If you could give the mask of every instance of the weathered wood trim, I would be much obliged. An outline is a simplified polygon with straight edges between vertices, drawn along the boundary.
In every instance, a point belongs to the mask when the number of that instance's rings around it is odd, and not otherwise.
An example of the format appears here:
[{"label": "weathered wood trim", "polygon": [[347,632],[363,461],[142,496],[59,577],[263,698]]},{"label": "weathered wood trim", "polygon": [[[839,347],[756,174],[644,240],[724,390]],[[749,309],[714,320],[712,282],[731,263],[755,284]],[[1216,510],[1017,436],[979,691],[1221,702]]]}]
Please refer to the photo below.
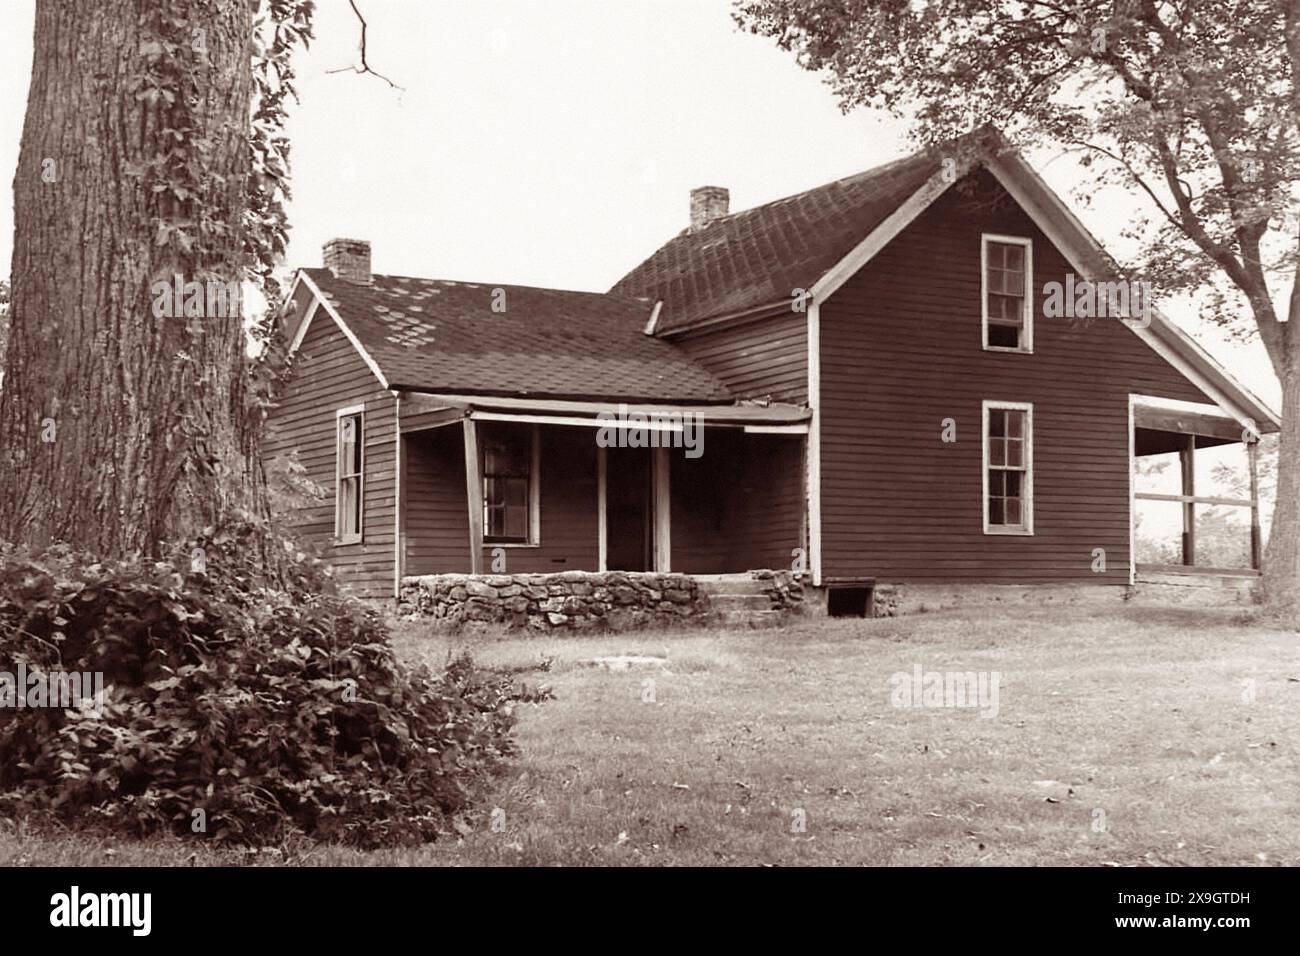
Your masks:
[{"label": "weathered wood trim", "polygon": [[661,299],[656,301],[649,318],[644,328],[644,334],[654,336],[660,315],[662,310],[663,300]]},{"label": "weathered wood trim", "polygon": [[[980,239],[981,327],[981,344],[984,351],[1033,354],[1033,330],[1035,307],[1033,260],[1033,242],[1031,237],[1005,235],[993,233],[982,233]],[[988,312],[988,259],[987,255],[989,242],[1019,245],[1024,249],[1025,279],[1025,293],[1022,311],[1022,333],[1021,346],[1014,348],[990,345],[988,338],[989,317]]]},{"label": "weathered wood trim", "polygon": [[[981,472],[983,530],[985,535],[1009,535],[1034,536],[1034,453],[1033,403],[996,400],[983,400],[981,415],[981,445],[982,449]],[[1022,510],[1023,528],[995,526],[990,524],[988,502],[988,476],[990,465],[989,438],[989,411],[993,409],[1026,411],[1024,456],[1026,461],[1024,495]]]},{"label": "weathered wood trim", "polygon": [[462,425],[464,444],[471,574],[483,574],[483,509],[482,476],[476,425],[472,419],[465,418]]},{"label": "weathered wood trim", "polygon": [[1136,543],[1136,507],[1135,498],[1136,492],[1135,475],[1136,447],[1135,403],[1138,396],[1130,392],[1127,397],[1127,406],[1128,456],[1127,460],[1128,482],[1128,563],[1129,585],[1133,587],[1136,583],[1137,564],[1135,551]]},{"label": "weathered wood trim", "polygon": [[653,507],[655,532],[654,537],[655,571],[662,573],[671,572],[671,498],[669,449],[655,446],[652,450],[653,485],[654,497]]},{"label": "weathered wood trim", "polygon": [[319,306],[325,309],[379,381],[386,391],[390,386],[379,365],[367,351],[333,306],[307,274],[301,270],[298,275],[302,281],[314,295],[315,301],[308,310],[290,346],[289,352],[291,356],[300,345]]},{"label": "weathered wood trim", "polygon": [[1134,497],[1143,500],[1200,504],[1227,507],[1251,507],[1252,503],[1249,499],[1240,499],[1224,497],[1200,496],[1188,494],[1167,494],[1139,492]]},{"label": "weathered wood trim", "polygon": [[401,428],[401,408],[403,397],[400,391],[394,390],[394,530],[393,541],[394,555],[393,570],[394,576],[393,587],[395,599],[400,598],[401,581],[404,575],[405,545],[405,502],[403,492],[404,466],[403,447],[403,434]]},{"label": "weathered wood trim", "polygon": [[[365,435],[366,411],[364,402],[336,409],[334,435],[335,478],[334,491],[334,545],[350,545],[364,542],[367,481],[366,476],[367,457]],[[358,432],[356,437],[361,459],[358,480],[358,528],[356,533],[344,536],[341,531],[341,459],[339,453],[339,424],[342,417],[359,415]]]},{"label": "weathered wood trim", "polygon": [[822,523],[821,474],[822,470],[821,451],[821,367],[820,356],[821,322],[819,303],[813,301],[808,314],[808,394],[811,418],[808,424],[805,471],[807,484],[806,495],[808,564],[814,587],[822,584]]},{"label": "weathered wood trim", "polygon": [[1186,437],[1186,443],[1179,453],[1182,493],[1179,498],[1183,503],[1183,532],[1182,539],[1183,565],[1195,566],[1195,436],[1189,433]]},{"label": "weathered wood trim", "polygon": [[597,570],[603,572],[607,570],[608,534],[607,515],[607,450],[605,446],[597,445],[597,495],[598,563]]}]

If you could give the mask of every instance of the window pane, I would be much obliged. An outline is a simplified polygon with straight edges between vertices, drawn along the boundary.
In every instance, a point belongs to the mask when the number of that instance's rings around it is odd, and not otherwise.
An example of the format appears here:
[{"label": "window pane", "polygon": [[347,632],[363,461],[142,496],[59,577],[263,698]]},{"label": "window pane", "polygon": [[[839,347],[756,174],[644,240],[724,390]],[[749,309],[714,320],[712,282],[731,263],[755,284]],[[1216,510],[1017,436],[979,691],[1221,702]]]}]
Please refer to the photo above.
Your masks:
[{"label": "window pane", "polygon": [[1016,468],[1023,467],[1023,461],[1022,457],[1023,445],[1021,441],[1014,439],[1008,439],[1006,442],[1006,451],[1004,464],[1009,467]]},{"label": "window pane", "polygon": [[1007,450],[1007,446],[1005,440],[996,438],[991,438],[989,448],[989,463],[993,466],[1003,466],[1008,463],[1006,458]]},{"label": "window pane", "polygon": [[530,537],[530,505],[532,454],[532,428],[503,425],[485,429],[483,434],[484,538],[526,543]]},{"label": "window pane", "polygon": [[989,502],[989,522],[993,525],[1001,525],[1005,523],[1005,518],[1002,498],[991,498]]},{"label": "window pane", "polygon": [[1005,522],[1009,525],[1018,525],[1022,524],[1021,511],[1021,500],[1012,498],[1005,501]]},{"label": "window pane", "polygon": [[340,487],[339,503],[340,513],[340,534],[356,534],[359,529],[359,479],[355,477],[341,479]]},{"label": "window pane", "polygon": [[1014,437],[1023,437],[1024,433],[1024,428],[1025,412],[1016,410],[1008,410],[1006,413],[1008,425],[1007,435]]},{"label": "window pane", "polygon": [[998,409],[989,409],[989,433],[990,437],[1000,437],[1006,435],[1006,415],[1005,411]]},{"label": "window pane", "polygon": [[1004,477],[1005,496],[1009,497],[1018,498],[1022,495],[1022,488],[1023,472],[1015,471],[1005,471],[1001,473]]},{"label": "window pane", "polygon": [[361,460],[362,444],[360,440],[360,415],[350,415],[339,419],[339,463],[341,475],[349,475],[361,473]]}]

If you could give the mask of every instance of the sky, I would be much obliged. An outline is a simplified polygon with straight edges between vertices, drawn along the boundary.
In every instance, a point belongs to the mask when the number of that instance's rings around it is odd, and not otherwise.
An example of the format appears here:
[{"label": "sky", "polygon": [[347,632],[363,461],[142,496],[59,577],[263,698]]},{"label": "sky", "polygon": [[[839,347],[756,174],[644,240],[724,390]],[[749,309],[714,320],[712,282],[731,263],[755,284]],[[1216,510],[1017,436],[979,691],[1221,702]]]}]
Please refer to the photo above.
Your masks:
[{"label": "sky", "polygon": [[[886,115],[860,110],[845,116],[827,86],[769,40],[739,32],[728,0],[356,0],[369,23],[368,62],[404,89],[396,91],[376,76],[354,74],[360,28],[346,0],[318,0],[317,39],[297,63],[301,101],[288,123],[294,151],[289,267],[320,265],[320,245],[333,236],[370,240],[375,272],[460,280],[603,291],[687,223],[689,189],[705,184],[729,187],[733,210],[747,208],[887,162],[908,152],[906,125]],[[29,77],[34,0],[10,0],[0,42],[0,169],[15,169]],[[1254,391],[1275,403],[1278,389],[1261,347],[1228,344],[1220,332],[1177,307],[1167,310]],[[1122,257],[1126,248],[1119,237],[1128,198],[1116,194],[1074,209],[1089,228]],[[1079,177],[1069,157],[1038,151],[1027,156],[1066,200]],[[12,250],[12,194],[0,206],[0,261],[9,262]]]}]

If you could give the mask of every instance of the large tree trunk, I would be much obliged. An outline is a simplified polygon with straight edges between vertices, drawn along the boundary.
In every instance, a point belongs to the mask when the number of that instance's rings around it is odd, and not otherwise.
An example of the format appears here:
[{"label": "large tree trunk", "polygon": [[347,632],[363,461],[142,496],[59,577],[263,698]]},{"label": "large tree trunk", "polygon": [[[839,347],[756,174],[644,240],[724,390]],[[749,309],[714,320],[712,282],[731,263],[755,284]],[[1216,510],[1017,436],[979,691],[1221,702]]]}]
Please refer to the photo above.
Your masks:
[{"label": "large tree trunk", "polygon": [[[1280,610],[1294,614],[1300,604],[1300,355],[1286,355],[1278,370],[1282,385],[1282,420],[1277,467],[1276,499],[1269,541],[1264,563],[1264,583],[1267,602]],[[1300,352],[1300,335],[1289,351]]]},{"label": "large tree trunk", "polygon": [[16,228],[12,268],[12,327],[0,400],[0,537],[40,546],[59,540],[106,556],[155,551],[248,505],[258,472],[254,434],[245,417],[245,340],[240,316],[155,317],[154,281],[240,280],[249,160],[251,4],[246,0],[38,0],[32,76],[14,191]]}]

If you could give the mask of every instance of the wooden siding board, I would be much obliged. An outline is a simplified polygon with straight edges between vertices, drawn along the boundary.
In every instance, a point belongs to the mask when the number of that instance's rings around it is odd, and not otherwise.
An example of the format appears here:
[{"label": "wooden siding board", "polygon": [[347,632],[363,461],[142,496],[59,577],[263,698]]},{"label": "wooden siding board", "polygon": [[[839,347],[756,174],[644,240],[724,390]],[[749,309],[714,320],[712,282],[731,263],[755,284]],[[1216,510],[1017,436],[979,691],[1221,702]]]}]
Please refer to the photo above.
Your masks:
[{"label": "wooden siding board", "polygon": [[[365,598],[388,598],[393,591],[394,457],[393,401],[335,323],[322,310],[317,313],[296,355],[289,379],[268,419],[262,450],[268,462],[295,451],[309,478],[327,491],[325,500],[296,507],[284,516],[287,525],[308,543],[314,544],[335,569],[340,581]],[[364,404],[364,472],[363,539],[358,544],[334,544],[335,434],[337,408]],[[295,295],[295,305],[302,310],[308,301]]]},{"label": "wooden siding board", "polygon": [[[506,574],[572,570],[596,570],[598,560],[596,482],[596,430],[588,428],[540,426],[540,539],[538,547],[504,547]],[[465,573],[469,571],[469,536],[462,435],[459,426],[447,426],[404,436],[406,565],[407,574]],[[493,572],[492,544],[483,546],[485,572]]]},{"label": "wooden siding board", "polygon": [[795,436],[755,435],[732,429],[706,429],[703,455],[691,460],[675,450],[671,456],[672,518],[672,566],[675,571],[700,574],[789,568],[793,561],[792,550],[803,546],[803,439]]},{"label": "wooden siding board", "polygon": [[797,313],[792,310],[761,318],[742,320],[675,336],[670,340],[725,383],[737,398],[771,397],[775,401],[802,404],[807,403],[807,313]]},{"label": "wooden siding board", "polygon": [[[1083,322],[1042,317],[1042,287],[1048,281],[1064,282],[1069,263],[990,177],[980,173],[971,192],[958,183],[821,306],[823,567],[826,577],[864,575],[897,582],[999,582],[1068,581],[1126,585],[1129,571],[1128,396],[1130,392],[1201,402],[1210,399],[1117,320]],[[981,406],[983,399],[1034,403],[1034,536],[983,534]],[[981,339],[980,233],[1031,236],[1034,246],[1035,352],[1027,355],[983,351]],[[1107,569],[1102,575],[1091,571],[1094,548],[1105,548]],[[956,419],[957,442],[940,441],[945,418]]]}]

